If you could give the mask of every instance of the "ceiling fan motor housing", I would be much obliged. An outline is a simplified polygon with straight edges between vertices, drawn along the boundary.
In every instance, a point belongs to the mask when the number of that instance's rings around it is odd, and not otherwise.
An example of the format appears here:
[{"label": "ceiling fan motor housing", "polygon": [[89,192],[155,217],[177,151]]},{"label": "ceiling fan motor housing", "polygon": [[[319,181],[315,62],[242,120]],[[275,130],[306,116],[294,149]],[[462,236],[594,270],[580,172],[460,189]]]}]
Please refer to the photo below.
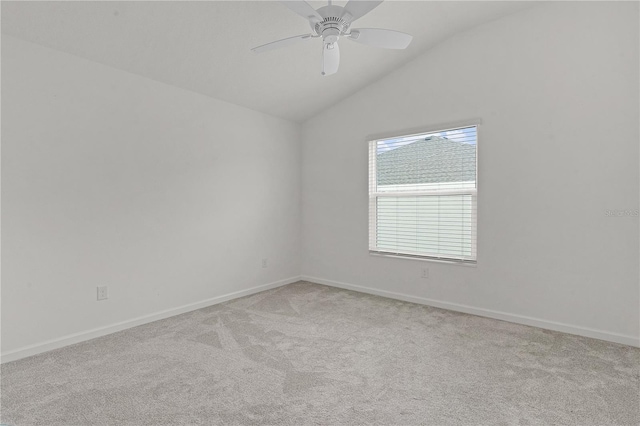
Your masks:
[{"label": "ceiling fan motor housing", "polygon": [[348,31],[350,24],[348,19],[348,15],[343,17],[344,13],[343,8],[339,6],[330,5],[321,8],[317,10],[318,14],[324,19],[319,22],[311,22],[312,30],[318,35],[322,35],[324,43],[333,43],[337,42],[339,37]]}]

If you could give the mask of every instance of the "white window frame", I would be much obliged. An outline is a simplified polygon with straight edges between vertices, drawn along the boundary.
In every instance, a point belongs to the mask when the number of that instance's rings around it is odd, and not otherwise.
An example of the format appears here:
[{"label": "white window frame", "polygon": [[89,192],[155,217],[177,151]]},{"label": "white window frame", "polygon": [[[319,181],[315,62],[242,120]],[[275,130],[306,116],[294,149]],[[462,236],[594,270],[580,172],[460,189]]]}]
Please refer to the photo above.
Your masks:
[{"label": "white window frame", "polygon": [[[437,127],[432,126],[425,130],[408,133],[395,133],[368,139],[368,150],[369,213],[369,254],[374,255],[408,258],[475,265],[477,261],[477,243],[478,237],[477,230],[478,216],[477,211],[478,183],[478,152],[479,128],[480,120],[476,120],[472,123]],[[476,169],[475,186],[467,189],[429,189],[427,184],[424,190],[412,191],[378,191],[377,184],[377,167],[376,162],[377,142],[388,139],[418,136],[425,134],[456,130],[469,127],[476,127]],[[439,256],[407,251],[385,251],[377,248],[377,200],[381,197],[413,197],[428,195],[437,196],[456,195],[472,195],[472,230],[471,255],[464,257]]]}]

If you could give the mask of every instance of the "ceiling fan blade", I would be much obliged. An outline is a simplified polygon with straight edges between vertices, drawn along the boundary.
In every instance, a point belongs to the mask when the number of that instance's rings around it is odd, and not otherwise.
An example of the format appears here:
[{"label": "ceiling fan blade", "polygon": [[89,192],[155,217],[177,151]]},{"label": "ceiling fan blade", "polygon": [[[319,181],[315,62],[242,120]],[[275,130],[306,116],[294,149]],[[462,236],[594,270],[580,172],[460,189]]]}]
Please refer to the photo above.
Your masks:
[{"label": "ceiling fan blade", "polygon": [[392,49],[404,49],[409,45],[413,38],[411,35],[397,31],[384,29],[368,28],[360,28],[356,29],[352,29],[350,34],[347,38],[356,42],[377,47]]},{"label": "ceiling fan blade", "polygon": [[340,57],[339,48],[337,42],[329,43],[323,44],[323,60],[322,75],[325,76],[333,74],[337,72],[339,65]]},{"label": "ceiling fan blade", "polygon": [[307,34],[305,35],[301,35],[287,38],[276,41],[259,46],[251,49],[255,53],[262,53],[266,51],[272,50],[291,45],[303,40],[309,39],[313,38],[311,34]]},{"label": "ceiling fan blade", "polygon": [[310,5],[306,1],[302,0],[298,0],[296,1],[281,1],[282,4],[297,14],[310,21],[318,22],[323,20],[320,14]]},{"label": "ceiling fan blade", "polygon": [[343,16],[348,13],[351,17],[349,22],[352,22],[360,18],[365,15],[378,6],[383,2],[381,1],[357,0],[349,0],[344,9]]}]

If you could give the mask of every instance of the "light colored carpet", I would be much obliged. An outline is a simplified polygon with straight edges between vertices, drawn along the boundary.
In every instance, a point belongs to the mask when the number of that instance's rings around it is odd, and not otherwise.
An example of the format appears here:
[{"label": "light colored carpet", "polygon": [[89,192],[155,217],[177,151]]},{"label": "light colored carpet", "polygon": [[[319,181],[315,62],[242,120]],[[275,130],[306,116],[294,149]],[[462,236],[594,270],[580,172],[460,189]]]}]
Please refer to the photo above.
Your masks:
[{"label": "light colored carpet", "polygon": [[213,424],[332,425],[378,424],[383,425],[535,425],[636,425],[640,423],[640,349],[307,283],[300,282],[11,363],[2,366],[2,421],[14,425],[209,425]]}]

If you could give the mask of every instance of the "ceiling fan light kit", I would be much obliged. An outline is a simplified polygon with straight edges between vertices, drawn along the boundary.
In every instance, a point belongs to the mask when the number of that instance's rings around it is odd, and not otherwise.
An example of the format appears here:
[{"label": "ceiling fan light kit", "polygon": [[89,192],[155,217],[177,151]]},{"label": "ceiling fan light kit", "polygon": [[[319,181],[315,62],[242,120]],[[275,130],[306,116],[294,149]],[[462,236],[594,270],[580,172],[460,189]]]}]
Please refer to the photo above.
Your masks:
[{"label": "ceiling fan light kit", "polygon": [[363,44],[390,49],[405,49],[410,43],[412,39],[411,35],[397,31],[373,28],[350,28],[352,23],[377,7],[382,1],[349,0],[345,7],[334,5],[329,0],[328,5],[315,10],[305,0],[281,2],[292,11],[308,20],[313,33],[291,37],[262,45],[251,50],[256,53],[260,53],[294,44],[304,40],[321,37],[323,41],[322,67],[321,72],[323,76],[335,74],[339,66],[340,56],[338,42],[341,37]]}]

